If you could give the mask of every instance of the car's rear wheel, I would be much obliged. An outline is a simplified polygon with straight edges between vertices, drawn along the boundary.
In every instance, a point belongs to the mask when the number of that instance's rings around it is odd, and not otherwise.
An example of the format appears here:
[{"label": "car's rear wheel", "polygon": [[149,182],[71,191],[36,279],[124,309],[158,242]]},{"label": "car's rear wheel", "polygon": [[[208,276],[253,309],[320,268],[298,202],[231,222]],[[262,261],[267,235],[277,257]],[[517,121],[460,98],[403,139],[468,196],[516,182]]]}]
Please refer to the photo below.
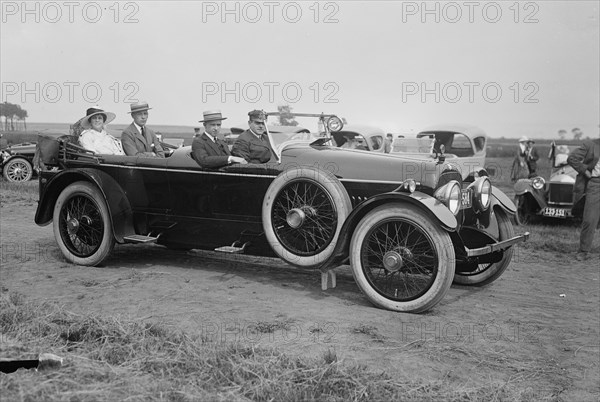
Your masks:
[{"label": "car's rear wheel", "polygon": [[414,206],[408,205],[384,205],[371,211],[360,221],[353,234],[350,249],[350,260],[354,277],[360,289],[375,305],[391,310],[416,313],[428,310],[442,300],[451,285],[455,270],[455,259],[454,250],[449,234]]},{"label": "car's rear wheel", "polygon": [[[476,270],[472,272],[463,272],[455,274],[454,282],[463,285],[484,286],[494,281],[500,277],[509,265],[512,259],[513,253],[513,247],[504,250],[502,258],[499,262],[492,263],[480,264]],[[503,209],[498,209],[494,211],[494,215],[498,231],[497,241],[502,241],[514,237],[514,228],[508,215]]]},{"label": "car's rear wheel", "polygon": [[350,199],[344,187],[332,173],[312,167],[298,167],[284,172],[274,179],[269,187],[264,198],[262,208],[263,226],[267,240],[276,254],[290,264],[303,267],[317,267],[329,259],[333,252],[342,226],[352,207]]},{"label": "car's rear wheel", "polygon": [[56,240],[60,249],[67,260],[78,265],[95,266],[99,264],[107,258],[114,247],[115,241],[113,234],[111,218],[104,197],[98,189],[90,183],[81,181],[68,185],[60,194],[55,205],[53,215],[53,227]]},{"label": "car's rear wheel", "polygon": [[32,176],[33,172],[33,168],[31,163],[27,160],[23,158],[18,157],[12,159],[4,165],[3,174],[5,179],[10,182],[25,182],[30,180]]}]

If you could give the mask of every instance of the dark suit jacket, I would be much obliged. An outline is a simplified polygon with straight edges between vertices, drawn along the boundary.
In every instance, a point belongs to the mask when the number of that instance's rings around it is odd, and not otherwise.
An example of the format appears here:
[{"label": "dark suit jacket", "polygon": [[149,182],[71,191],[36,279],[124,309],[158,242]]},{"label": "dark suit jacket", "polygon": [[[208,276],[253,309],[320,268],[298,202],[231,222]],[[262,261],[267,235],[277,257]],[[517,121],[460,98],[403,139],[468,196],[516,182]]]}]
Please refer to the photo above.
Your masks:
[{"label": "dark suit jacket", "polygon": [[[254,163],[256,164],[268,162],[274,156],[269,144],[257,138],[250,130],[247,130],[238,136],[231,151],[232,155],[242,157],[249,163]],[[266,132],[264,135],[266,138]]]},{"label": "dark suit jacket", "polygon": [[146,138],[145,139],[132,122],[122,133],[121,140],[123,149],[126,155],[133,156],[147,152],[154,152],[159,157],[165,157],[165,153],[155,133],[151,129],[146,126],[145,127]]},{"label": "dark suit jacket", "polygon": [[600,155],[600,139],[596,139],[592,141],[586,141],[578,148],[571,152],[567,160],[568,164],[574,168],[579,173],[577,176],[574,189],[574,202],[577,203],[585,193],[587,185],[589,179],[585,175],[586,170],[591,172],[598,162]]},{"label": "dark suit jacket", "polygon": [[202,135],[194,139],[192,145],[192,155],[198,164],[204,168],[217,168],[228,164],[229,155],[231,154],[226,143],[218,138],[215,138],[215,143],[205,134]]}]

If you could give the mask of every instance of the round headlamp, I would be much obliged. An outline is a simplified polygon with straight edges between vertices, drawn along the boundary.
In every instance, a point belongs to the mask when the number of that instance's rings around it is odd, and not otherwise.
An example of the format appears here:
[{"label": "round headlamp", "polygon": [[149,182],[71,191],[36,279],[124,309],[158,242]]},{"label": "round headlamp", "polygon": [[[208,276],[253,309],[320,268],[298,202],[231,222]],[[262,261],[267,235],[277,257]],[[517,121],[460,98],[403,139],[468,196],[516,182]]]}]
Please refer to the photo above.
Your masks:
[{"label": "round headlamp", "polygon": [[435,191],[434,196],[437,199],[441,202],[455,215],[460,211],[461,203],[461,188],[459,184],[456,180],[452,180]]},{"label": "round headlamp", "polygon": [[330,117],[329,117],[326,123],[328,129],[332,132],[336,132],[342,130],[343,126],[343,123],[341,119],[336,116],[332,116]]},{"label": "round headlamp", "polygon": [[474,193],[474,203],[475,209],[479,212],[486,211],[489,207],[491,202],[491,198],[492,186],[490,181],[486,176],[478,178],[468,187],[473,189]]},{"label": "round headlamp", "polygon": [[544,178],[543,178],[539,176],[537,177],[535,177],[532,181],[532,187],[537,190],[540,190],[544,188],[545,182]]}]

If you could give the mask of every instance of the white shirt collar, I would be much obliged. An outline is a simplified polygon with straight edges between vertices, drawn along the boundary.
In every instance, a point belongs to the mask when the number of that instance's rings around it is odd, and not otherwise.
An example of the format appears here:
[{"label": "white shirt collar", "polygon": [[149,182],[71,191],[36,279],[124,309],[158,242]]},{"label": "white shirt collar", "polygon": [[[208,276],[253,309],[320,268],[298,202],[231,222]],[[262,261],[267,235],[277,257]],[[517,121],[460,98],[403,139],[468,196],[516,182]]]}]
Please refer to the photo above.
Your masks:
[{"label": "white shirt collar", "polygon": [[138,130],[141,135],[142,132],[142,127],[138,125],[134,122],[133,123],[134,125]]},{"label": "white shirt collar", "polygon": [[215,137],[214,137],[210,134],[207,132],[203,133],[213,142],[216,143]]}]

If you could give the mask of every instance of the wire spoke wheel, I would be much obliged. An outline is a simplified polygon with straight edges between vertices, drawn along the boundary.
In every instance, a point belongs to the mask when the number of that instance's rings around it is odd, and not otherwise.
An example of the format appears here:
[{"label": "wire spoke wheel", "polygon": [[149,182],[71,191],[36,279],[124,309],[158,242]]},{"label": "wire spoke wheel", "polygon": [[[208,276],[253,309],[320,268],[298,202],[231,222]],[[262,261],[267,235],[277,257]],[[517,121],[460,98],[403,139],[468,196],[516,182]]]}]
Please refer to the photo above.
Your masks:
[{"label": "wire spoke wheel", "polygon": [[429,218],[422,210],[412,205],[401,204],[391,205],[386,204],[370,211],[358,224],[353,234],[350,249],[350,261],[354,278],[361,289],[374,304],[391,310],[407,312],[422,312],[431,308],[441,300],[449,289],[454,275],[455,265],[454,249],[449,235],[436,221]]},{"label": "wire spoke wheel", "polygon": [[80,265],[89,265],[94,266],[99,264],[108,257],[114,246],[115,241],[112,231],[112,223],[109,211],[102,193],[93,184],[86,182],[75,182],[66,187],[60,194],[55,205],[53,218],[55,238],[64,256],[70,261]]},{"label": "wire spoke wheel", "polygon": [[87,257],[91,255],[98,249],[101,244],[104,233],[104,225],[99,208],[94,201],[85,195],[77,194],[69,198],[61,210],[60,214],[59,229],[64,242],[70,252],[79,257]]},{"label": "wire spoke wheel", "polygon": [[33,172],[32,165],[26,160],[22,158],[14,158],[7,163],[4,167],[4,176],[7,181],[14,182],[23,182],[28,181],[31,179]]},{"label": "wire spoke wheel", "polygon": [[288,250],[298,255],[307,256],[318,254],[333,240],[337,223],[337,211],[333,200],[323,187],[316,183],[304,181],[295,181],[284,187],[276,198],[272,212],[273,229],[282,245]]},{"label": "wire spoke wheel", "polygon": [[361,258],[364,272],[368,280],[375,290],[391,300],[398,301],[409,301],[419,297],[431,287],[437,273],[438,262],[435,247],[430,237],[419,227],[409,221],[396,219],[389,219],[370,229],[361,251]]},{"label": "wire spoke wheel", "polygon": [[345,189],[336,177],[330,172],[312,167],[299,167],[285,171],[275,178],[267,190],[263,203],[262,213],[265,235],[275,253],[290,264],[305,267],[316,267],[324,263],[333,253],[342,226],[351,209],[351,202]]}]

